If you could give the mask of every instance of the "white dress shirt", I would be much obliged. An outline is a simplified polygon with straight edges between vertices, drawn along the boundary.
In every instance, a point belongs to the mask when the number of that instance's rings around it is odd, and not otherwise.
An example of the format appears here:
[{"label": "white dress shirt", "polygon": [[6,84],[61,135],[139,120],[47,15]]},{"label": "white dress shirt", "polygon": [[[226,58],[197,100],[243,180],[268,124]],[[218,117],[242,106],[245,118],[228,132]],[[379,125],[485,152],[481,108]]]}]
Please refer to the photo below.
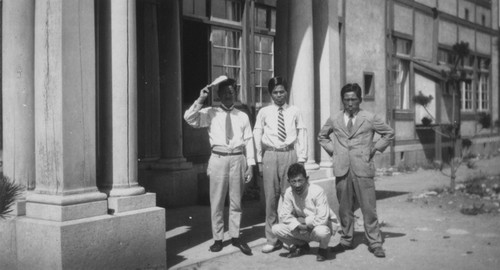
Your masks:
[{"label": "white dress shirt", "polygon": [[230,111],[230,115],[233,129],[233,138],[226,144],[226,121],[227,111],[226,111],[220,107],[207,107],[202,109],[203,104],[199,104],[196,100],[195,103],[185,112],[184,117],[185,121],[191,126],[197,128],[202,128],[207,127],[209,137],[209,141],[212,147],[217,146],[222,146],[231,151],[245,147],[247,162],[248,166],[255,165],[253,139],[250,122],[248,116],[243,112],[235,108]]},{"label": "white dress shirt", "polygon": [[307,153],[308,149],[307,142],[307,131],[298,107],[286,104],[283,105],[283,114],[286,133],[286,137],[285,141],[281,141],[278,136],[278,114],[279,106],[272,104],[261,109],[258,113],[253,133],[256,144],[257,154],[256,153],[257,162],[262,162],[263,144],[275,148],[282,148],[293,145],[296,150],[298,162],[305,162],[307,159]]},{"label": "white dress shirt", "polygon": [[336,215],[331,210],[329,206],[328,201],[323,189],[317,185],[309,183],[309,185],[305,191],[300,195],[295,194],[289,186],[284,195],[282,207],[279,210],[279,216],[282,223],[286,225],[290,231],[294,230],[301,223],[309,224],[315,227],[319,225],[328,225],[329,220],[336,219]]},{"label": "white dress shirt", "polygon": [[[344,122],[346,126],[347,126],[349,119],[349,115],[348,113],[344,111]],[[353,116],[352,120],[352,124],[354,125],[356,121],[356,119],[357,114],[356,112]]]}]

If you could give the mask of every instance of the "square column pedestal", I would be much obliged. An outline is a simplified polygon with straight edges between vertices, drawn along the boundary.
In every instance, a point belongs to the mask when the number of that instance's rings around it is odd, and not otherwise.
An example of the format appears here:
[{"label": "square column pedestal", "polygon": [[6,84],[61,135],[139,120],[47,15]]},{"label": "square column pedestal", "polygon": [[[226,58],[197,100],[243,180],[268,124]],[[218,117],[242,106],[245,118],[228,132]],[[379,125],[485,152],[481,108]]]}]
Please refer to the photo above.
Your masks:
[{"label": "square column pedestal", "polygon": [[[106,214],[63,221],[50,220],[30,217],[30,211],[43,208],[38,208],[39,204],[27,204],[27,217],[17,217],[16,227],[17,243],[17,269],[146,269],[166,269],[165,211],[163,208],[156,207],[155,194],[148,193],[142,195],[123,197],[113,197],[103,201],[78,204],[78,209],[89,208],[86,212],[91,213],[96,209],[102,209],[102,202],[113,210]],[[55,206],[50,207],[63,208],[72,206]],[[66,213],[68,209],[61,209],[60,213]]]}]

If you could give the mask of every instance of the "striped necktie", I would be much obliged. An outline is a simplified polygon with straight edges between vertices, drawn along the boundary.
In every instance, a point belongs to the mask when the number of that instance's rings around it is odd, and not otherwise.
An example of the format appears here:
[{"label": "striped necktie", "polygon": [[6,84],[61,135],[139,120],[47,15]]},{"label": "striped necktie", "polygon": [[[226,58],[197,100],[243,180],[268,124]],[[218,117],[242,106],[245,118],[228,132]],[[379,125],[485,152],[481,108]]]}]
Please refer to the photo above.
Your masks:
[{"label": "striped necktie", "polygon": [[279,107],[278,112],[278,136],[280,141],[284,142],[286,138],[286,131],[284,121],[283,112],[283,108],[281,107]]}]

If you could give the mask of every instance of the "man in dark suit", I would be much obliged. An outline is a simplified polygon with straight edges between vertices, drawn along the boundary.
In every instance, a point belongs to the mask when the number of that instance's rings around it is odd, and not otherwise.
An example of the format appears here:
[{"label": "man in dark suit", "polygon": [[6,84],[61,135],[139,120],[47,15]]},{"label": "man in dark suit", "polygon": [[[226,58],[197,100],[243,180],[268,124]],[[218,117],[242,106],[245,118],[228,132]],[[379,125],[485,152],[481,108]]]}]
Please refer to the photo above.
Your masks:
[{"label": "man in dark suit", "polygon": [[[354,212],[358,204],[361,209],[364,221],[365,235],[369,243],[369,250],[377,257],[385,257],[385,252],[382,246],[382,240],[377,215],[374,179],[375,173],[373,158],[377,151],[383,152],[394,138],[394,131],[378,116],[370,112],[360,109],[360,103],[362,102],[361,89],[357,83],[345,85],[341,90],[341,98],[345,109],[334,117],[329,118],[318,135],[319,144],[333,157],[333,172],[336,178],[336,189],[339,202],[339,215],[342,231],[340,243],[332,249],[335,253],[353,248],[354,218]],[[373,143],[374,133],[380,134],[381,138]]]}]

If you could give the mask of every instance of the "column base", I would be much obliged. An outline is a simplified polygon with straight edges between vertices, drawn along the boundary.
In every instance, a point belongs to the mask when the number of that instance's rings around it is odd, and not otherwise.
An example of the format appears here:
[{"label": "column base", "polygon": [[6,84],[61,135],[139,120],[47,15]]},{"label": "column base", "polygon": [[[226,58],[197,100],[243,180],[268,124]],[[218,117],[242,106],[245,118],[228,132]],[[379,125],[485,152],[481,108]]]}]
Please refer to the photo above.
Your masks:
[{"label": "column base", "polygon": [[11,208],[12,210],[9,214],[9,215],[18,216],[22,216],[26,215],[26,200],[27,199],[23,198],[15,201]]},{"label": "column base", "polygon": [[322,168],[333,168],[333,162],[331,161],[321,161],[319,165]]},{"label": "column base", "polygon": [[188,170],[193,168],[193,166],[191,162],[187,162],[185,158],[163,158],[165,159],[153,160],[141,160],[139,167],[141,169],[145,169],[166,170]]},{"label": "column base", "polygon": [[320,166],[313,160],[309,161],[307,161],[304,165],[305,169],[309,171],[310,170],[316,170],[320,168]]},{"label": "column base", "polygon": [[105,215],[94,217],[62,222],[41,220],[27,217],[20,217],[17,221],[17,268],[12,268],[21,270],[38,269],[166,269],[165,213],[164,209],[156,207],[149,208],[110,215]]},{"label": "column base", "polygon": [[116,197],[108,197],[108,207],[114,214],[119,213],[147,208],[156,207],[156,193],[146,193],[146,194],[134,196]]},{"label": "column base", "polygon": [[59,221],[61,222],[93,217],[107,214],[107,207],[106,194],[98,192],[89,192],[91,193],[86,193],[71,195],[52,195],[33,193],[28,193],[26,207],[26,216],[30,218],[38,219],[42,220]]},{"label": "column base", "polygon": [[192,169],[190,170],[169,170],[165,169],[161,170],[157,169],[142,170],[139,170],[139,184],[144,187],[147,191],[156,193],[156,205],[161,207],[184,206],[194,205],[197,204],[198,198],[198,175],[196,171]]}]

